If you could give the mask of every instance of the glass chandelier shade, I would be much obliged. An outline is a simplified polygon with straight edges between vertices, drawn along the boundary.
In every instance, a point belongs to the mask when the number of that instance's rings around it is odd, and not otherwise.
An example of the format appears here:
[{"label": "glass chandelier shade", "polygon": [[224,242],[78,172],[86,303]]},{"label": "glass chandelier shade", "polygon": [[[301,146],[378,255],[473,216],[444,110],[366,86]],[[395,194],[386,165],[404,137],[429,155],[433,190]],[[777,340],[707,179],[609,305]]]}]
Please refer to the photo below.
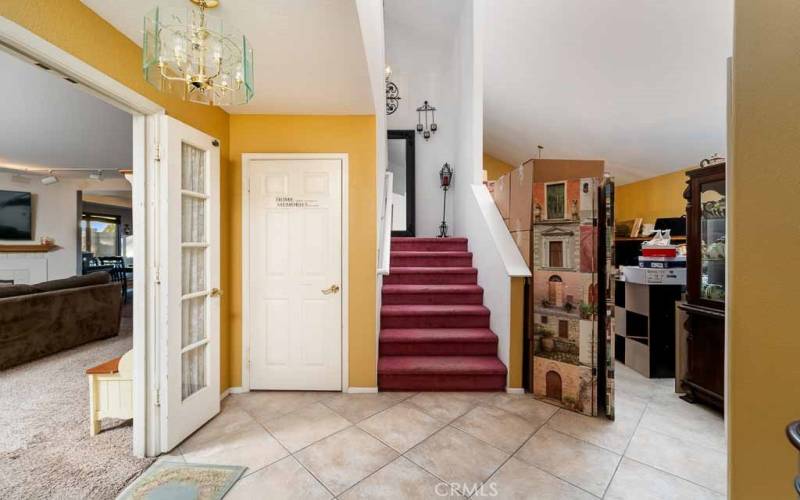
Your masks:
[{"label": "glass chandelier shade", "polygon": [[157,7],[147,14],[144,21],[143,58],[144,78],[162,92],[174,95],[188,101],[211,105],[236,105],[248,103],[254,94],[253,71],[253,54],[248,41],[242,34],[219,18],[208,15],[202,3],[200,7],[174,8]]}]

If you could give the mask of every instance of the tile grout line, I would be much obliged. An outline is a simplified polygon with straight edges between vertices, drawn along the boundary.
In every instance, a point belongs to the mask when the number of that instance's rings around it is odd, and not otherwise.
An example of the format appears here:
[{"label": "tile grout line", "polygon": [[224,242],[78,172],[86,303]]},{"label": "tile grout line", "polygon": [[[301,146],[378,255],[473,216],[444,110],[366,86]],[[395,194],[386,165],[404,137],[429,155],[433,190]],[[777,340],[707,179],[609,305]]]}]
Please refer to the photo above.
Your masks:
[{"label": "tile grout line", "polygon": [[[641,422],[649,406],[651,400],[648,399],[640,415],[634,430],[631,434],[622,453],[605,489],[601,498],[605,498],[612,483],[621,465],[622,461],[626,456],[629,447],[641,425]],[[616,395],[616,383],[614,394]],[[616,412],[616,406],[615,408],[615,414]]]},{"label": "tile grout line", "polygon": [[[502,393],[476,398],[470,402],[465,410],[452,418],[439,419],[411,400],[420,393],[411,393],[398,399],[392,399],[390,405],[354,422],[331,407],[325,393],[320,393],[320,397],[304,403],[290,411],[274,416],[273,419],[282,418],[292,413],[317,403],[347,421],[348,425],[293,452],[289,451],[273,433],[244,406],[236,406],[227,408],[241,410],[281,446],[287,455],[253,470],[241,478],[244,478],[263,470],[290,456],[330,494],[335,498],[343,495],[402,457],[429,476],[447,484],[447,482],[407,456],[407,454],[447,428],[460,432],[509,456],[489,474],[488,478],[479,484],[483,485],[514,457],[519,459],[516,455],[544,426],[552,431],[615,454],[615,451],[562,431],[547,425],[562,408],[544,401],[549,406],[556,408],[543,422],[534,429],[511,454],[456,426],[455,422],[481,406],[495,408],[524,419],[521,415],[497,406],[496,397]],[[397,455],[337,495],[336,495],[310,470],[296,456],[309,447],[354,427],[366,434],[393,451]],[[360,427],[361,423],[388,411],[403,403],[405,403],[443,425],[438,429],[405,451],[401,452],[370,432]],[[650,397],[644,400],[644,406],[637,420],[634,430],[627,441],[603,494],[605,497],[621,465],[622,458],[626,458],[635,462],[696,486],[714,494],[723,494],[718,491],[652,465],[626,456],[632,442],[637,433],[645,429],[671,439],[680,439],[642,424],[645,414],[654,404],[652,392]],[[593,496],[594,494],[533,464],[523,461],[521,462]],[[180,445],[176,447],[181,459],[187,460]],[[704,445],[699,445],[704,449],[721,453],[718,449]]]},{"label": "tile grout line", "polygon": [[[600,498],[582,487],[575,484],[550,472],[515,456],[541,429],[545,427],[554,416],[563,408],[547,403],[548,404],[557,408],[559,408],[543,421],[536,429],[500,466],[496,468],[483,484],[490,479],[509,461],[513,458],[550,476],[558,480],[583,491],[595,498]],[[537,401],[541,400],[535,399]]]},{"label": "tile grout line", "polygon": [[[404,458],[424,472],[430,475],[442,483],[449,484],[448,482],[419,464],[409,457],[406,456],[407,453],[423,443],[446,428],[450,426],[450,424],[434,417],[426,412],[420,407],[413,403],[408,403],[414,408],[443,425],[438,429],[422,440],[412,446],[404,452],[401,452],[368,431],[361,428],[356,424],[358,428],[399,454],[398,456],[388,462],[372,473],[358,481],[342,493],[343,494],[352,489],[365,480],[395,461],[399,458]],[[398,405],[411,399],[413,395],[399,401],[394,405],[373,415],[373,417],[388,410]],[[463,415],[472,410],[472,407],[465,412],[454,418],[451,422]],[[415,396],[421,393],[414,393]],[[367,420],[369,417],[361,421]]]},{"label": "tile grout line", "polygon": [[[669,471],[665,470],[660,467],[633,458],[626,455],[627,451],[637,432],[641,429],[646,429],[657,434],[686,443],[686,441],[641,424],[645,414],[653,402],[652,396],[645,404],[645,407],[634,431],[627,445],[622,457],[658,471],[662,472],[673,477],[690,483],[713,493],[726,496],[726,494],[712,488],[708,487]],[[714,452],[726,454],[725,452],[721,452],[717,449],[702,445],[696,445]],[[616,474],[619,466],[612,477],[612,481]]]},{"label": "tile grout line", "polygon": [[[259,425],[264,429],[266,433],[275,440],[288,454],[280,459],[270,464],[263,467],[259,468],[259,471],[263,470],[279,461],[284,459],[290,457],[304,469],[308,473],[330,494],[332,498],[336,498],[336,496],[316,475],[307,468],[303,462],[296,457],[295,454],[286,447],[268,428],[257,419],[250,414],[247,410],[243,408],[243,411],[251,417]],[[321,400],[317,400],[307,405],[303,405],[300,407],[276,418],[280,418],[293,412],[314,404]],[[306,448],[301,448],[298,452],[302,450]],[[253,473],[258,472],[254,471]]]}]

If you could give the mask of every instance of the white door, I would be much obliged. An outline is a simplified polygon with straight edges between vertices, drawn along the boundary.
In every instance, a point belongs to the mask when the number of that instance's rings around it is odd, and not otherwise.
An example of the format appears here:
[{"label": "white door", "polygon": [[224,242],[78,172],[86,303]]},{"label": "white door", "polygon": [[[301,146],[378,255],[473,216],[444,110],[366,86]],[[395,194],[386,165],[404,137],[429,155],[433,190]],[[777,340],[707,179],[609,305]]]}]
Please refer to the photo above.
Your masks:
[{"label": "white door", "polygon": [[161,123],[159,189],[159,299],[160,325],[159,338],[162,355],[161,387],[159,391],[161,410],[161,451],[169,451],[220,411],[220,351],[219,347],[220,309],[219,167],[220,155],[217,140],[170,117],[164,117]]},{"label": "white door", "polygon": [[298,390],[341,390],[342,318],[342,159],[293,159],[249,159],[249,276],[250,388],[255,389]]}]

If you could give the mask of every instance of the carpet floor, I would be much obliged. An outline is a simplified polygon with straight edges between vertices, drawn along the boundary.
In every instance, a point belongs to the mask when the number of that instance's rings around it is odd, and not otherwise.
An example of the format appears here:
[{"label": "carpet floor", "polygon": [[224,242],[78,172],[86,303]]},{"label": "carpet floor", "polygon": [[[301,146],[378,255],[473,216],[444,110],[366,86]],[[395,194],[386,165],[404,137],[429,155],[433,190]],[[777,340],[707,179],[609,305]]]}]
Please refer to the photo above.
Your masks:
[{"label": "carpet floor", "polygon": [[132,347],[130,305],[124,310],[120,336],[85,345],[14,368],[0,372],[0,499],[112,499],[153,461],[132,457],[132,429],[130,421],[104,421],[102,432],[93,438],[89,436],[88,409],[88,386],[85,369],[123,354]]}]

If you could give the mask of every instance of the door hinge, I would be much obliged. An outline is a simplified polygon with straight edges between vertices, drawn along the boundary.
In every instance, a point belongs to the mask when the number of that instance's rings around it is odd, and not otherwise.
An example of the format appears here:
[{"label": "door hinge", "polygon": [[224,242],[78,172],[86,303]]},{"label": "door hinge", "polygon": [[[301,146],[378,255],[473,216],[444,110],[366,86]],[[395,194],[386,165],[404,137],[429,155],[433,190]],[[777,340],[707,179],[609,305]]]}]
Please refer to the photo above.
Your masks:
[{"label": "door hinge", "polygon": [[160,405],[160,388],[156,388],[155,391],[155,406],[159,407]]}]

